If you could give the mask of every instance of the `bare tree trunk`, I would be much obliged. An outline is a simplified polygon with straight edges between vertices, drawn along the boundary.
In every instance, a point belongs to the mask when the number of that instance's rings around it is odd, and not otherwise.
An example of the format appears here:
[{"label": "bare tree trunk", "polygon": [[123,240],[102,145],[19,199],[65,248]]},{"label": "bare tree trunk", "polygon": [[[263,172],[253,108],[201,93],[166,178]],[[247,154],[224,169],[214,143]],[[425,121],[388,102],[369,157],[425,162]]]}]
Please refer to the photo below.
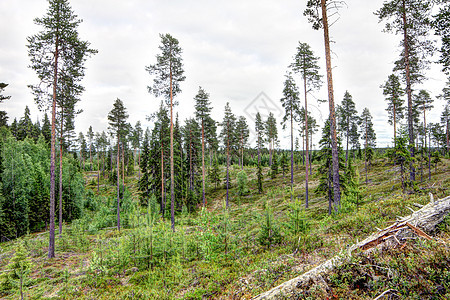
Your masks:
[{"label": "bare tree trunk", "polygon": [[292,107],[290,112],[291,116],[291,153],[291,203],[293,199],[293,190],[294,174],[293,176],[294,166],[293,149],[293,114]]},{"label": "bare tree trunk", "polygon": [[[411,157],[414,158],[415,154],[414,141],[413,113],[412,110],[412,96],[410,74],[409,47],[407,32],[406,9],[406,3],[405,5],[406,0],[402,0],[403,8],[403,22],[404,44],[404,57],[405,61],[406,81],[407,88],[406,89],[407,93],[408,105],[408,118],[409,140],[409,144]],[[410,164],[410,180],[415,182],[415,168],[412,162]]]},{"label": "bare tree trunk", "polygon": [[56,45],[55,52],[54,75],[53,88],[52,111],[51,140],[51,148],[50,171],[50,205],[49,212],[50,210],[49,223],[49,242],[48,257],[51,258],[55,257],[55,167],[56,153],[55,149],[56,139],[56,93],[57,87],[58,63],[59,51],[58,47],[59,41],[57,34],[55,43]]},{"label": "bare tree trunk", "polygon": [[170,188],[171,192],[171,227],[173,232],[175,232],[175,228],[174,207],[175,202],[174,183],[174,159],[173,138],[173,101],[172,80],[172,67],[170,63],[170,162],[171,184]]},{"label": "bare tree trunk", "polygon": [[[163,148],[162,133],[161,135],[161,195],[161,211],[163,218],[165,215],[165,209],[166,205],[165,200],[164,178],[164,155]],[[161,130],[162,132],[162,127]]]},{"label": "bare tree trunk", "polygon": [[306,200],[305,205],[307,209],[309,205],[309,199],[308,182],[308,178],[309,158],[309,154],[308,125],[308,120],[307,99],[307,89],[306,78],[306,74],[304,74],[304,84],[305,104],[305,131],[306,151],[306,156],[305,177],[305,198]]},{"label": "bare tree trunk", "polygon": [[63,165],[62,161],[63,149],[62,143],[63,139],[63,116],[61,116],[61,124],[60,143],[60,152],[59,171],[59,234],[61,238],[62,230],[62,177],[63,173],[62,171]]},{"label": "bare tree trunk", "polygon": [[202,191],[203,207],[206,207],[205,187],[205,164],[204,155],[205,151],[204,134],[204,123],[202,118]]},{"label": "bare tree trunk", "polygon": [[335,208],[336,213],[340,204],[340,191],[339,172],[338,151],[337,147],[336,124],[335,111],[334,98],[331,61],[329,36],[327,15],[326,6],[326,0],[321,0],[322,18],[324,33],[325,52],[326,58],[327,77],[328,87],[328,92],[330,115],[330,126],[332,141],[332,155],[333,177],[334,202]]},{"label": "bare tree trunk", "polygon": [[117,228],[120,232],[120,142],[119,133],[117,136]]},{"label": "bare tree trunk", "polygon": [[228,209],[229,205],[229,141],[230,135],[228,131],[229,126],[229,122],[227,120],[227,153],[226,172],[226,206]]}]

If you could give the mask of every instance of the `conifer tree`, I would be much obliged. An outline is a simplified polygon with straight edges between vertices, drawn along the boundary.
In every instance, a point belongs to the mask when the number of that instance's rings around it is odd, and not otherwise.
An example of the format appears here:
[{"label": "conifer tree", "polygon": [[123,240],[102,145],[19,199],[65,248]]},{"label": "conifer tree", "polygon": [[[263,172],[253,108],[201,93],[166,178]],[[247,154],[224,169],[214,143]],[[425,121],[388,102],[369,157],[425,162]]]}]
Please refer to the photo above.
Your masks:
[{"label": "conifer tree", "polygon": [[221,182],[220,171],[217,156],[215,156],[213,160],[213,164],[211,165],[210,166],[208,175],[209,179],[215,186],[215,190],[217,190],[218,183],[220,183]]},{"label": "conifer tree", "polygon": [[[11,98],[11,96],[5,96],[2,94],[4,90],[8,85],[8,84],[1,82],[0,83],[0,103],[1,103],[5,100],[7,100]],[[8,121],[7,113],[4,111],[0,111],[0,127],[3,126],[7,126],[7,119]]]},{"label": "conifer tree", "polygon": [[86,135],[87,137],[87,141],[89,145],[89,149],[90,163],[91,165],[90,168],[92,172],[92,162],[93,164],[92,157],[92,148],[94,140],[94,132],[91,125],[90,127],[89,125],[88,131]]},{"label": "conifer tree", "polygon": [[308,16],[308,20],[312,25],[315,30],[323,29],[324,37],[324,43],[326,63],[329,108],[330,114],[329,116],[332,146],[333,183],[334,193],[333,191],[335,207],[340,206],[340,195],[341,197],[340,186],[339,161],[338,144],[336,130],[337,130],[335,113],[334,94],[332,72],[331,55],[328,13],[330,9],[338,10],[343,1],[325,0],[308,0],[307,4],[307,8],[304,12],[304,16]]},{"label": "conifer tree", "polygon": [[427,148],[427,131],[426,111],[430,111],[433,107],[432,102],[433,104],[433,100],[430,95],[427,91],[422,89],[422,91],[421,89],[416,97],[416,101],[414,101],[418,104],[418,108],[423,114],[423,121],[424,143],[424,148],[425,150],[428,154],[428,160],[429,178],[431,181],[431,152],[429,148]]},{"label": "conifer tree", "polygon": [[364,141],[365,164],[366,180],[366,185],[368,182],[368,161],[370,165],[370,162],[373,155],[373,150],[376,145],[376,136],[373,128],[372,117],[369,110],[365,107],[360,118],[361,122],[361,135]]},{"label": "conifer tree", "polygon": [[440,50],[441,54],[440,62],[443,67],[443,71],[448,75],[450,75],[450,33],[448,29],[450,28],[450,3],[444,0],[439,2],[443,5],[439,8],[439,12],[434,16],[433,27],[435,30],[435,34],[441,37],[441,46]]},{"label": "conifer tree", "polygon": [[269,150],[270,154],[269,159],[269,166],[272,166],[273,160],[273,153],[275,150],[275,143],[277,142],[278,138],[278,132],[276,119],[273,113],[271,112],[270,112],[265,124],[266,134],[267,140],[269,144]]},{"label": "conifer tree", "polygon": [[[319,184],[315,190],[315,192],[321,194],[325,194],[327,197],[329,205],[328,206],[328,212],[330,216],[332,212],[332,208],[334,205],[334,211],[337,213],[339,209],[339,204],[334,201],[334,195],[335,190],[333,186],[334,185],[333,174],[332,140],[331,137],[330,121],[328,118],[325,123],[324,127],[322,131],[322,137],[319,143],[320,149],[318,159],[321,163],[318,170],[320,175]],[[343,156],[339,155],[339,161],[340,169],[343,170],[344,168],[344,161]],[[340,186],[345,189],[345,178],[341,173],[340,180]],[[340,144],[340,139],[338,139],[338,146],[339,154],[342,152]]]},{"label": "conifer tree", "polygon": [[[56,122],[56,114],[57,94],[61,95],[57,89],[61,87],[60,81],[64,75],[69,79],[71,83],[70,87],[76,88],[77,92],[81,93],[82,89],[79,83],[84,75],[84,63],[87,57],[96,52],[95,50],[89,49],[89,43],[79,39],[77,28],[81,22],[73,12],[69,4],[68,0],[49,0],[49,8],[45,17],[34,19],[35,24],[44,28],[37,34],[27,38],[28,44],[28,54],[31,60],[31,68],[37,73],[40,83],[35,86],[30,86],[32,90],[39,107],[46,107],[50,99],[52,109],[51,130],[50,191],[50,217],[49,258],[54,257],[54,219],[55,197],[55,163],[56,157],[55,144],[56,134],[55,130]],[[47,89],[52,87],[52,93],[48,94]]]},{"label": "conifer tree", "polygon": [[351,129],[353,125],[358,123],[358,118],[356,117],[358,113],[356,109],[355,104],[350,93],[346,91],[343,99],[341,105],[338,105],[336,111],[337,121],[338,127],[343,135],[346,139],[346,165],[348,160],[348,154],[349,142],[351,135]]},{"label": "conifer tree", "polygon": [[300,73],[303,80],[305,105],[304,107],[305,135],[306,153],[305,176],[305,190],[306,192],[305,197],[306,201],[305,204],[307,208],[309,203],[308,190],[308,179],[309,157],[309,141],[308,136],[309,132],[308,121],[308,115],[307,96],[311,91],[320,89],[322,84],[321,75],[319,75],[318,57],[315,57],[313,52],[308,44],[299,42],[297,49],[297,52],[294,58],[294,62],[290,65],[295,73]]},{"label": "conifer tree", "polygon": [[264,140],[264,131],[265,127],[260,114],[258,111],[255,118],[255,126],[256,138],[258,157],[258,164],[262,163],[261,162],[261,150],[263,146]]},{"label": "conifer tree", "polygon": [[[427,58],[434,53],[434,47],[432,43],[429,39],[429,33],[431,29],[431,10],[433,5],[433,1],[411,0],[392,0],[383,3],[383,7],[375,13],[378,17],[380,22],[386,20],[385,31],[402,35],[402,41],[401,45],[402,51],[400,59],[396,61],[394,70],[401,72],[403,79],[406,83],[406,91],[408,107],[407,119],[408,121],[409,145],[411,156],[414,160],[415,153],[414,144],[413,100],[412,93],[413,85],[421,82],[424,78],[423,71],[426,69],[429,62]],[[412,164],[410,167],[410,177],[411,181],[415,181],[415,170]]]},{"label": "conifer tree", "polygon": [[[140,159],[141,155],[139,154],[139,156],[140,157],[136,158],[138,149],[139,151],[140,154],[141,142],[143,133],[143,130],[140,121],[137,121],[133,130],[132,131],[131,136],[131,140],[132,146],[134,149],[134,161],[138,160],[138,164],[140,165]],[[140,174],[141,174],[139,169],[139,180],[140,178]]]},{"label": "conifer tree", "polygon": [[204,208],[206,206],[205,187],[205,124],[206,120],[210,115],[211,108],[210,106],[211,104],[209,100],[209,94],[203,89],[200,86],[197,94],[194,99],[196,103],[195,102],[196,116],[197,120],[200,122],[201,126],[202,153],[202,202]]},{"label": "conifer tree", "polygon": [[113,104],[113,108],[108,115],[108,119],[109,129],[112,135],[116,137],[117,141],[117,228],[120,232],[120,157],[119,159],[120,151],[120,143],[123,145],[126,134],[127,135],[129,128],[127,121],[128,117],[126,110],[122,101],[118,97]]},{"label": "conifer tree", "polygon": [[149,168],[150,154],[150,132],[148,127],[144,134],[142,145],[142,153],[140,161],[140,170],[143,174],[139,180],[140,201],[141,205],[148,205],[150,197],[150,173],[148,169]]},{"label": "conifer tree", "polygon": [[19,120],[18,127],[18,140],[23,140],[28,137],[29,138],[33,137],[32,136],[33,126],[30,115],[30,111],[28,107],[26,105],[23,117]]},{"label": "conifer tree", "polygon": [[170,110],[170,160],[171,196],[171,226],[173,231],[175,231],[174,204],[175,200],[174,181],[174,156],[173,133],[173,106],[178,104],[172,100],[177,94],[181,92],[180,83],[185,80],[185,79],[181,54],[182,50],[177,39],[168,34],[164,35],[160,34],[161,44],[159,48],[162,52],[156,56],[157,61],[156,64],[146,67],[146,70],[152,75],[156,75],[153,81],[153,87],[148,86],[148,91],[158,97],[163,95]]},{"label": "conifer tree", "polygon": [[247,145],[249,137],[249,131],[245,116],[240,116],[236,124],[236,132],[238,136],[237,136],[239,143],[239,149],[240,155],[239,161],[240,159],[241,170],[243,170],[244,160],[244,149]]},{"label": "conifer tree", "polygon": [[41,131],[43,136],[44,136],[45,141],[50,145],[51,137],[51,127],[49,119],[47,113],[44,114],[44,119]]},{"label": "conifer tree", "polygon": [[385,99],[388,103],[388,107],[385,109],[388,113],[389,118],[388,123],[394,126],[394,143],[396,136],[397,128],[397,124],[400,120],[404,118],[404,99],[402,98],[404,95],[404,91],[401,86],[400,80],[395,74],[391,74],[388,78],[386,82],[381,87],[383,90],[383,94],[385,97]]},{"label": "conifer tree", "polygon": [[441,118],[440,119],[441,123],[444,127],[445,128],[446,152],[448,154],[450,150],[449,143],[449,136],[450,118],[450,105],[448,104],[446,104],[441,114]]},{"label": "conifer tree", "polygon": [[[290,126],[291,148],[291,190],[293,189],[294,181],[294,177],[293,173],[294,167],[294,150],[293,133],[294,121],[297,117],[297,113],[298,113],[300,109],[299,96],[299,92],[297,87],[291,75],[292,74],[288,74],[284,83],[283,96],[280,101],[281,101],[282,105],[285,110],[285,114],[282,122],[284,130],[288,121],[290,122]],[[291,202],[293,196],[291,192]]]},{"label": "conifer tree", "polygon": [[226,207],[229,208],[229,174],[230,156],[230,152],[233,147],[234,149],[235,141],[236,117],[232,112],[228,101],[225,107],[225,112],[223,120],[221,124],[222,130],[220,134],[221,139],[225,149],[226,149]]}]

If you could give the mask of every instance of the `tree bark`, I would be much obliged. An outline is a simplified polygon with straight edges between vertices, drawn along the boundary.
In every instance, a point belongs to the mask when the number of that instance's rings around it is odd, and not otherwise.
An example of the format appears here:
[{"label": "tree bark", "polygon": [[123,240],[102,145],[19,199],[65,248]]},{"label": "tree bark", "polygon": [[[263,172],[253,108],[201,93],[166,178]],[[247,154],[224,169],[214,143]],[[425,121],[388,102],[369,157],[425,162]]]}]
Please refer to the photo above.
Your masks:
[{"label": "tree bark", "polygon": [[50,171],[50,196],[49,237],[49,242],[48,257],[51,258],[55,257],[55,167],[56,153],[55,149],[56,139],[56,98],[57,84],[58,66],[59,48],[58,50],[59,41],[58,34],[55,41],[56,46],[55,49],[54,78],[53,83],[52,115],[51,136],[51,148]]},{"label": "tree bark", "polygon": [[308,120],[307,99],[307,91],[306,74],[303,75],[304,79],[305,109],[305,133],[306,149],[306,153],[305,180],[305,198],[306,200],[305,205],[307,209],[309,205],[309,199],[308,182],[308,178],[309,158],[309,150],[308,129]]},{"label": "tree bark", "polygon": [[117,136],[117,228],[119,232],[120,230],[120,142],[119,133]]},{"label": "tree bark", "polygon": [[293,149],[293,114],[292,107],[290,111],[291,117],[290,115],[291,119],[291,203],[293,199],[293,190],[294,174],[293,176],[294,166]]},{"label": "tree bark", "polygon": [[334,199],[335,211],[337,212],[340,205],[340,193],[339,170],[338,151],[337,147],[336,124],[335,112],[334,97],[332,75],[332,70],[330,48],[329,34],[327,17],[326,4],[326,0],[321,0],[322,18],[324,33],[325,52],[326,58],[327,77],[328,89],[329,106],[330,114],[330,126],[332,141],[332,155],[333,177],[333,183]]},{"label": "tree bark", "polygon": [[175,232],[174,206],[175,199],[174,184],[174,159],[173,138],[173,101],[172,80],[172,67],[170,63],[170,159],[171,181],[171,185],[170,190],[171,188],[171,227],[173,232]]},{"label": "tree bark", "polygon": [[228,209],[229,205],[229,142],[230,134],[228,131],[229,127],[229,123],[227,120],[227,153],[226,172],[226,206]]},{"label": "tree bark", "polygon": [[[411,158],[414,158],[415,154],[414,139],[413,114],[412,109],[412,96],[410,74],[409,49],[408,39],[407,32],[406,7],[406,0],[402,0],[403,10],[402,16],[403,22],[404,46],[404,52],[405,66],[407,91],[408,107],[408,121],[409,139],[409,143]],[[412,162],[410,164],[410,180],[415,182],[415,168]]]},{"label": "tree bark", "polygon": [[202,118],[202,191],[203,207],[206,207],[206,203],[205,188],[205,164],[204,155],[205,151],[204,134],[204,122]]},{"label": "tree bark", "polygon": [[[60,152],[59,171],[59,234],[61,238],[62,230],[62,177],[63,173],[62,171],[63,165],[62,161],[63,149],[62,143],[63,139],[63,113],[61,116],[61,123],[60,142]],[[62,110],[63,112],[63,107]]]}]

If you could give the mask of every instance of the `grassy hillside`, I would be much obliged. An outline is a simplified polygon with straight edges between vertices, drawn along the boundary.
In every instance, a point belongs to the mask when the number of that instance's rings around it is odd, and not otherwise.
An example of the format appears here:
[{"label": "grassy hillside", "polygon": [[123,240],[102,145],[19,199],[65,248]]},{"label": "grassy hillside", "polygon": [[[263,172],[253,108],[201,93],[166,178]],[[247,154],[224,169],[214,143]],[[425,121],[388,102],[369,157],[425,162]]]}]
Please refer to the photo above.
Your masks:
[{"label": "grassy hillside", "polygon": [[[137,176],[127,178],[121,217],[124,227],[119,233],[115,228],[115,187],[102,182],[98,193],[95,179],[86,174],[87,188],[84,217],[64,227],[62,236],[56,238],[56,258],[49,260],[47,256],[48,232],[28,234],[20,239],[1,244],[0,261],[1,279],[0,296],[6,299],[17,299],[20,295],[20,277],[24,284],[23,294],[26,299],[52,298],[57,299],[248,299],[308,270],[379,228],[383,228],[400,216],[409,215],[414,204],[428,204],[430,191],[436,199],[449,195],[450,179],[450,160],[444,159],[432,173],[431,179],[418,183],[416,194],[402,194],[398,176],[399,171],[384,159],[377,159],[370,169],[366,185],[363,162],[357,165],[360,176],[361,199],[357,203],[343,200],[340,214],[328,216],[328,203],[324,198],[311,192],[310,207],[303,209],[304,185],[303,165],[295,169],[295,187],[294,198],[299,198],[297,204],[290,203],[289,176],[280,174],[273,181],[266,175],[264,181],[264,194],[257,194],[255,169],[247,168],[249,194],[237,196],[236,181],[232,181],[231,204],[227,211],[224,206],[225,191],[222,186],[216,190],[212,187],[208,188],[206,209],[190,213],[185,210],[176,217],[176,233],[170,232],[170,222],[156,214],[158,206],[154,203],[147,208],[138,207]],[[396,249],[370,258],[360,255],[325,278],[323,284],[312,284],[310,289],[299,297],[307,299],[372,299],[389,288],[395,289],[402,298],[419,299],[443,299],[450,296],[449,244],[450,234],[450,217],[440,226],[439,241],[424,242],[420,240],[413,241],[401,249]],[[30,263],[29,271],[15,269],[16,279],[11,275],[14,270],[12,263],[21,251],[26,255],[21,259]],[[311,191],[319,184],[315,165],[309,186]],[[239,168],[233,165],[230,178],[235,179]]]}]

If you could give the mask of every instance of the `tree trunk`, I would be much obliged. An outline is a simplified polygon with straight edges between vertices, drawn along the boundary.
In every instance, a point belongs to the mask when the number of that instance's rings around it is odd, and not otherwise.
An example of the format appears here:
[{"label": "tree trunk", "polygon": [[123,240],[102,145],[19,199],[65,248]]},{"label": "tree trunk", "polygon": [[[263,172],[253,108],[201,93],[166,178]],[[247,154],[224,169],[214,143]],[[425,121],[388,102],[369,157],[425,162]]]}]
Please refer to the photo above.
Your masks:
[{"label": "tree trunk", "polygon": [[117,228],[120,232],[120,142],[119,133],[117,136]]},{"label": "tree trunk", "polygon": [[[406,3],[405,5],[406,0],[402,0],[403,8],[403,16],[402,14],[403,22],[404,46],[404,52],[405,66],[406,78],[408,106],[408,119],[409,139],[409,143],[411,158],[414,158],[415,154],[414,143],[414,132],[413,123],[412,100],[412,96],[410,74],[409,49],[408,39],[407,32],[406,9]],[[415,182],[415,169],[413,164],[411,161],[410,166],[410,180]]]},{"label": "tree trunk", "polygon": [[326,58],[327,77],[328,87],[328,92],[330,115],[330,126],[332,141],[332,154],[333,176],[334,203],[335,207],[335,211],[337,212],[340,205],[340,191],[339,172],[338,151],[337,147],[336,124],[334,98],[332,75],[332,68],[331,61],[330,46],[328,26],[326,6],[326,0],[321,0],[322,18],[324,33],[325,52]]},{"label": "tree trunk", "polygon": [[291,153],[291,203],[293,199],[293,190],[294,174],[293,176],[294,166],[293,149],[293,114],[292,107],[290,112],[291,116]]},{"label": "tree trunk", "polygon": [[305,205],[307,209],[309,205],[309,199],[308,182],[308,178],[309,158],[309,152],[308,127],[308,123],[307,96],[307,89],[306,78],[306,74],[303,75],[304,79],[305,109],[305,131],[306,151],[306,156],[305,177]]},{"label": "tree trunk", "polygon": [[62,179],[63,171],[62,173],[63,163],[62,158],[63,152],[63,148],[62,144],[63,136],[62,131],[63,133],[63,118],[61,115],[61,124],[60,143],[60,152],[59,171],[59,234],[61,238],[62,230]]},{"label": "tree trunk", "polygon": [[205,187],[205,164],[204,155],[205,151],[204,134],[204,123],[202,118],[202,191],[203,207],[206,207]]},{"label": "tree trunk", "polygon": [[51,148],[50,171],[50,189],[49,228],[49,242],[48,257],[51,258],[55,257],[55,167],[56,153],[55,149],[56,139],[56,96],[57,86],[58,64],[59,51],[58,47],[59,43],[58,35],[57,34],[55,44],[56,44],[55,53],[54,73],[53,86],[52,113],[51,138]]},{"label": "tree trunk", "polygon": [[394,103],[393,108],[393,116],[394,132],[394,149],[396,146],[396,107]]},{"label": "tree trunk", "polygon": [[365,132],[365,168],[366,186],[368,183],[368,170],[367,159],[368,141],[368,129],[367,118],[366,116],[365,129],[366,129]]},{"label": "tree trunk", "polygon": [[166,205],[165,204],[165,199],[164,180],[164,158],[163,145],[162,136],[163,138],[162,131],[162,127],[161,130],[161,198],[161,210],[162,216],[164,219],[165,213],[165,209]]},{"label": "tree trunk", "polygon": [[173,138],[173,101],[172,80],[172,67],[170,63],[170,160],[171,182],[171,188],[170,186],[171,192],[171,227],[173,232],[175,232],[174,206],[175,199],[174,186],[174,159]]},{"label": "tree trunk", "polygon": [[228,209],[229,205],[229,141],[230,135],[228,131],[229,126],[229,122],[227,120],[227,153],[226,172],[226,206]]}]

